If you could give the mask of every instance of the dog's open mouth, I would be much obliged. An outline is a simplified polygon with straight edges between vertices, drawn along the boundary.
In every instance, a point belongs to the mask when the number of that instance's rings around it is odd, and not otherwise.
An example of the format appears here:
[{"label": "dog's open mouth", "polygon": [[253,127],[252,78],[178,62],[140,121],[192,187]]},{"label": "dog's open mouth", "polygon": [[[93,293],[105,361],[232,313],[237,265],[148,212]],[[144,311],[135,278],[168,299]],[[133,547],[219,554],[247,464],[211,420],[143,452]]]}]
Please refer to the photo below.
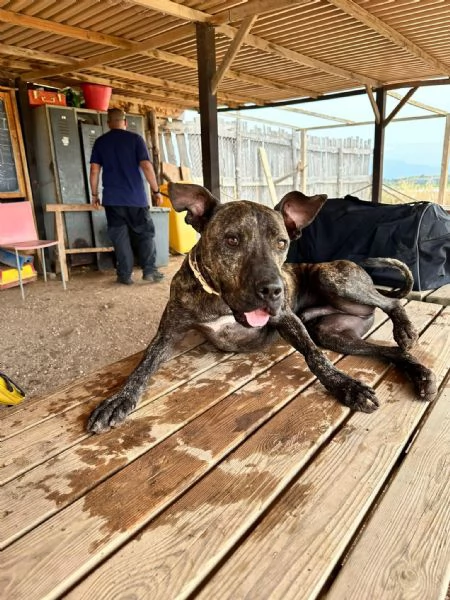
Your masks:
[{"label": "dog's open mouth", "polygon": [[270,316],[269,312],[263,308],[258,309],[244,313],[245,318],[249,326],[254,327],[262,327],[268,323]]}]

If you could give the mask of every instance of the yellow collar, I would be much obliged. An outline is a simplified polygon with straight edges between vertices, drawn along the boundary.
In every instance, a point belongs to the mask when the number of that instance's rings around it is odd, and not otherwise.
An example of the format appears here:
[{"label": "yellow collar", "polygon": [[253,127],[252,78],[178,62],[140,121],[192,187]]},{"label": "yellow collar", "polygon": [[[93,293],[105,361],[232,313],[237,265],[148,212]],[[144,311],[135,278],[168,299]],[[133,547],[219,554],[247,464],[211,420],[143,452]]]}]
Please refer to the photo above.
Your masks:
[{"label": "yellow collar", "polygon": [[208,284],[199,270],[195,254],[196,247],[195,245],[189,253],[188,257],[189,265],[195,277],[200,284],[204,291],[205,291],[209,294],[212,294],[220,296],[220,293],[216,291]]}]

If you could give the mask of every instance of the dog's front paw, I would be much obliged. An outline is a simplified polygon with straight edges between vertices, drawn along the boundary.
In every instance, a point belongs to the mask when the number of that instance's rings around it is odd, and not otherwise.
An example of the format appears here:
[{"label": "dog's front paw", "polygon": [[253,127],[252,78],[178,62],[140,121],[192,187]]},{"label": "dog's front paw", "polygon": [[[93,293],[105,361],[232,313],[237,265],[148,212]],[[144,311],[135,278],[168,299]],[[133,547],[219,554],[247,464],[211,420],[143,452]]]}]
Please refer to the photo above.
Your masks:
[{"label": "dog's front paw", "polygon": [[350,379],[340,391],[336,395],[341,402],[353,410],[368,413],[375,411],[379,406],[379,402],[373,389],[360,381]]},{"label": "dog's front paw", "polygon": [[124,395],[119,393],[104,401],[92,412],[89,418],[87,426],[87,431],[94,433],[100,433],[108,431],[112,427],[120,425],[135,407],[135,403]]},{"label": "dog's front paw", "polygon": [[413,373],[409,373],[412,380],[419,399],[426,401],[432,401],[436,396],[438,389],[436,377],[434,373],[428,368],[423,365],[416,365]]}]

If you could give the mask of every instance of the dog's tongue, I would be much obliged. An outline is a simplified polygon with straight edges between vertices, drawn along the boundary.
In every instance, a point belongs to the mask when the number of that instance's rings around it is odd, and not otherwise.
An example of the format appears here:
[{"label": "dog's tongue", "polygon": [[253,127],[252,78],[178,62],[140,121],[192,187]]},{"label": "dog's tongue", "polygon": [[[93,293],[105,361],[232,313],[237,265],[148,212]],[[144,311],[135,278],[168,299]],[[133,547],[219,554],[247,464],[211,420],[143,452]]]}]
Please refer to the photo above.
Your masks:
[{"label": "dog's tongue", "polygon": [[249,312],[244,313],[246,318],[249,325],[253,327],[261,327],[265,325],[268,321],[270,316],[265,309],[256,309],[256,310]]}]

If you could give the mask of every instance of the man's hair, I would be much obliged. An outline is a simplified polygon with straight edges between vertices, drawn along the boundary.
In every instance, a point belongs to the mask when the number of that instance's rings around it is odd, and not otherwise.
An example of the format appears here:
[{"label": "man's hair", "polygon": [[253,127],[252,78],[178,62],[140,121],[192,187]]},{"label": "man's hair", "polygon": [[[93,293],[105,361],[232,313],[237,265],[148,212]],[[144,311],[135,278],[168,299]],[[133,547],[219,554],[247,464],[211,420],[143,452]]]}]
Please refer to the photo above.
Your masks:
[{"label": "man's hair", "polygon": [[113,109],[108,109],[107,118],[108,123],[116,123],[123,120],[126,120],[126,116],[125,112],[121,109],[117,108],[111,108]]}]

